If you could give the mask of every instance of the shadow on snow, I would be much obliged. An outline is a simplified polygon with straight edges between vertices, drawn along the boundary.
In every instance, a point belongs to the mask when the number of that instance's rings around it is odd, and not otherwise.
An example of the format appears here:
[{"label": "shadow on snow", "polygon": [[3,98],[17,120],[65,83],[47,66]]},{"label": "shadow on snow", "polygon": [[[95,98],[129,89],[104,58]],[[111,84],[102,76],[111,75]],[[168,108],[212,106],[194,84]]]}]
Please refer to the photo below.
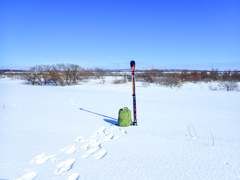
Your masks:
[{"label": "shadow on snow", "polygon": [[117,124],[118,122],[119,121],[115,118],[114,118],[101,114],[86,110],[82,108],[80,108],[80,110],[88,112],[94,114],[101,116],[105,118],[108,118],[106,119],[102,119],[106,122],[112,124]]}]

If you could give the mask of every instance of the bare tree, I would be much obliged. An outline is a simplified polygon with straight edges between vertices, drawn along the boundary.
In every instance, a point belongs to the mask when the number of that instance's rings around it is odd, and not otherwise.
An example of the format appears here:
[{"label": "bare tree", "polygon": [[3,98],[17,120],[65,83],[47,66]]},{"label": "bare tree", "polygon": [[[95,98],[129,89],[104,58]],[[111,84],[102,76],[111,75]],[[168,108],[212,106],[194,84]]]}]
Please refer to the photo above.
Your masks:
[{"label": "bare tree", "polygon": [[35,85],[37,82],[38,77],[36,76],[38,76],[36,71],[36,67],[31,67],[29,70],[29,71],[24,72],[24,79],[28,81],[28,83],[32,83],[32,85]]},{"label": "bare tree", "polygon": [[200,81],[201,79],[201,73],[198,71],[194,71],[190,73],[190,77],[191,81],[196,82]]},{"label": "bare tree", "polygon": [[188,70],[184,70],[182,71],[181,72],[180,77],[182,81],[189,81],[190,77],[189,79],[189,74]]},{"label": "bare tree", "polygon": [[43,71],[43,66],[42,65],[38,65],[34,67],[35,70],[34,74],[35,73],[37,77],[37,81],[38,85],[43,85],[42,81]]},{"label": "bare tree", "polygon": [[[54,69],[58,69],[57,70],[61,75],[61,79],[62,79],[61,81],[64,81],[66,85],[76,84],[80,81],[81,81],[82,77],[81,79],[81,73],[79,73],[83,70],[79,65],[71,64],[58,64],[56,68]],[[64,82],[60,83],[62,84]]]},{"label": "bare tree", "polygon": [[132,78],[132,76],[127,74],[124,74],[124,79],[129,82],[131,82]]},{"label": "bare tree", "polygon": [[201,71],[200,73],[201,77],[201,81],[209,82],[207,81],[209,81],[208,72],[206,71]]},{"label": "bare tree", "polygon": [[61,80],[61,75],[60,71],[59,71],[57,66],[53,65],[50,71],[49,72],[50,77],[51,75],[51,80],[54,84],[55,82],[55,85],[58,85]]},{"label": "bare tree", "polygon": [[171,88],[176,87],[180,87],[182,86],[181,81],[178,77],[174,77],[169,75],[169,76],[163,78],[162,77],[160,81],[158,81],[158,84],[170,87]]},{"label": "bare tree", "polygon": [[49,65],[45,65],[44,64],[43,69],[42,75],[43,81],[45,85],[51,82],[51,77],[49,71],[50,73],[51,67]]},{"label": "bare tree", "polygon": [[214,69],[210,72],[209,77],[212,81],[217,81],[219,78],[219,74],[218,69],[214,70]]},{"label": "bare tree", "polygon": [[61,75],[63,79],[67,85],[71,85],[72,81],[73,81],[72,77],[71,68],[70,70],[70,65],[60,64],[62,65],[59,64],[60,69],[59,70],[60,72],[62,68],[62,74]]},{"label": "bare tree", "polygon": [[104,77],[106,73],[107,72],[103,69],[99,68],[95,68],[94,71],[96,78],[98,78],[99,79]]},{"label": "bare tree", "polygon": [[29,69],[29,70],[24,72],[23,75],[23,79],[27,80],[29,84],[30,81],[34,86],[35,84],[42,85],[43,85],[42,81],[43,73],[43,66],[41,65],[36,65],[38,66],[34,66]]},{"label": "bare tree", "polygon": [[160,76],[161,77],[162,77],[161,74],[162,76],[161,72],[160,72],[156,70],[151,70],[147,71],[141,74],[141,78],[145,81],[149,83],[153,83],[158,81]]},{"label": "bare tree", "polygon": [[4,72],[0,72],[0,78],[3,78],[4,76]]},{"label": "bare tree", "polygon": [[80,72],[83,70],[79,65],[70,64],[72,65],[70,65],[72,80],[73,78],[73,84],[76,84],[83,79]]},{"label": "bare tree", "polygon": [[45,85],[50,82],[54,83],[56,85],[61,85],[63,86],[67,84],[68,85],[76,84],[80,81],[87,78],[93,74],[89,72],[88,72],[82,68],[78,65],[72,64],[57,64],[52,66],[46,65],[38,65],[30,68],[29,71],[24,72],[24,79],[33,84]]},{"label": "bare tree", "polygon": [[232,81],[237,82],[238,81],[239,83],[240,79],[240,75],[238,71],[236,70],[232,72],[231,77],[232,77]]},{"label": "bare tree", "polygon": [[230,70],[226,71],[224,71],[221,75],[221,80],[224,81],[231,81],[231,74],[232,74]]},{"label": "bare tree", "polygon": [[239,87],[237,83],[232,81],[223,81],[219,83],[220,90],[221,89],[228,91],[231,91],[238,90],[238,86]]}]

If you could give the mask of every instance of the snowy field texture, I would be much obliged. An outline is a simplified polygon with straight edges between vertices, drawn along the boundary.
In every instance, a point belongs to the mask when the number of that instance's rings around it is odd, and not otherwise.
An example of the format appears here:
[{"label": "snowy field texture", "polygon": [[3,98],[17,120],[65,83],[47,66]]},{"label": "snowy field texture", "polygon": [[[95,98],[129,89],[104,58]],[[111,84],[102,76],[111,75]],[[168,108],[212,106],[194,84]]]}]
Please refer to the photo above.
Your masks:
[{"label": "snowy field texture", "polygon": [[74,86],[36,86],[28,85],[22,80],[11,80],[7,78],[0,79],[0,179],[31,179],[41,180],[54,179],[58,180],[93,179],[105,180],[110,179],[134,179],[139,180],[152,179],[157,180],[162,179],[219,180],[223,179],[232,180],[240,179],[240,92],[214,91],[209,91],[209,84],[202,83],[194,84],[185,84],[180,88],[169,88],[152,85],[145,87],[140,83],[136,82],[137,113],[138,127],[125,127],[111,126],[111,123],[116,123],[119,109],[126,106],[132,110],[132,96],[131,83],[119,85],[111,83],[114,78],[108,77],[105,84],[100,84],[101,80],[94,80]]}]

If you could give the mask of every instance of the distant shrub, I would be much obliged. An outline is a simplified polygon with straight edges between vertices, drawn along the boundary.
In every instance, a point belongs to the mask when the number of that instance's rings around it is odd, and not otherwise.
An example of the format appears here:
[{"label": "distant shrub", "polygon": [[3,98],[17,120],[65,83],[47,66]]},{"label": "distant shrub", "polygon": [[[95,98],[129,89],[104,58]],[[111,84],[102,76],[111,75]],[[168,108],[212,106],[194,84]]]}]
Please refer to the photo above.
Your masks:
[{"label": "distant shrub", "polygon": [[147,87],[151,84],[145,81],[142,81],[142,85],[143,87]]},{"label": "distant shrub", "polygon": [[228,91],[237,91],[239,87],[237,83],[232,81],[222,81],[224,82],[220,82],[218,86],[219,86],[220,89]]},{"label": "distant shrub", "polygon": [[81,81],[85,79],[87,79],[93,74],[89,72],[88,72],[82,68],[78,65],[72,64],[58,64],[50,66],[43,65],[39,65],[32,67],[27,71],[23,73],[23,78],[33,85],[37,84],[40,85],[52,84],[64,86],[67,85],[74,85]]},{"label": "distant shrub", "polygon": [[163,85],[173,88],[174,87],[181,87],[182,85],[181,80],[177,77],[167,77],[164,82]]},{"label": "distant shrub", "polygon": [[209,77],[212,81],[216,81],[220,80],[220,74],[217,68],[215,71],[214,69],[209,73]]},{"label": "distant shrub", "polygon": [[158,70],[151,70],[147,71],[141,74],[141,76],[140,76],[143,80],[144,81],[150,83],[156,83],[159,79],[160,77],[164,77],[164,73],[163,75],[162,71]]},{"label": "distant shrub", "polygon": [[117,79],[113,81],[113,84],[123,84],[127,83],[126,79],[119,79],[121,80]]},{"label": "distant shrub", "polygon": [[106,80],[105,79],[101,79],[100,85],[101,84],[105,84],[106,82]]},{"label": "distant shrub", "polygon": [[176,87],[181,87],[182,85],[181,81],[178,77],[168,76],[167,77],[159,78],[158,79],[156,82],[157,84],[169,87],[171,88]]},{"label": "distant shrub", "polygon": [[209,84],[211,85],[209,85],[209,89],[212,91],[224,90],[229,91],[239,91],[239,87],[237,83],[238,82],[228,81],[221,81],[216,85]]},{"label": "distant shrub", "polygon": [[133,81],[132,80],[132,76],[130,75],[124,74],[124,79],[129,82]]},{"label": "distant shrub", "polygon": [[103,69],[99,68],[95,68],[94,71],[95,78],[100,79],[104,78],[105,74],[106,76],[106,71]]},{"label": "distant shrub", "polygon": [[0,78],[4,78],[5,77],[4,72],[0,72]]},{"label": "distant shrub", "polygon": [[154,83],[163,86],[172,87],[170,88],[176,87],[180,87],[182,84],[182,80],[180,75],[176,73],[163,73],[163,71],[157,70],[151,70],[141,74],[141,77],[143,86],[147,86],[151,83]]}]

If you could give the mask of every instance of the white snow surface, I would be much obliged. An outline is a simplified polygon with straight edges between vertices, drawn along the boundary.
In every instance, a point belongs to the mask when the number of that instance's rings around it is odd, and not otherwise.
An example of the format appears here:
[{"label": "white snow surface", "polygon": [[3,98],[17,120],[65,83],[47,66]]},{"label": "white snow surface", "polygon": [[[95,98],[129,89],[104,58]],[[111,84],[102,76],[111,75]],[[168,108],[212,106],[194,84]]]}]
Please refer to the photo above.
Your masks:
[{"label": "white snow surface", "polygon": [[145,87],[139,82],[136,83],[136,94],[138,126],[125,127],[111,126],[111,123],[116,123],[119,109],[128,106],[132,111],[132,91],[131,82],[119,85],[111,83],[114,78],[108,77],[104,85],[98,80],[94,80],[74,86],[31,86],[20,80],[11,80],[7,78],[0,79],[0,179],[26,179],[31,180],[60,179],[97,179],[101,180],[112,179],[134,179],[138,180],[153,179],[192,179],[219,179],[226,179],[233,180],[240,179],[240,92],[210,91],[207,83],[185,84],[180,88],[169,88],[152,85]]}]

